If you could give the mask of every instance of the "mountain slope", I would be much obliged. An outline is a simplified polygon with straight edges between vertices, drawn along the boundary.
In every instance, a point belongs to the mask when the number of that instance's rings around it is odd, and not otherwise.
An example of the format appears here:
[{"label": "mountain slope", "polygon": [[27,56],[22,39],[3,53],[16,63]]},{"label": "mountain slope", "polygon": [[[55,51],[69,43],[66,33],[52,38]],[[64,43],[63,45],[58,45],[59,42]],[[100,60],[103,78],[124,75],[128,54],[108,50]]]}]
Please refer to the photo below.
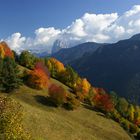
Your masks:
[{"label": "mountain slope", "polygon": [[86,42],[88,43],[84,43],[71,48],[61,49],[61,50],[54,54],[52,54],[52,57],[54,57],[59,60],[65,64],[69,63],[69,62],[77,59],[83,56],[84,55],[90,54],[95,51],[95,50],[101,46],[105,45],[103,44],[102,44],[91,42]]},{"label": "mountain slope", "polygon": [[[107,119],[99,113],[82,107],[74,111],[68,111],[61,108],[53,108],[46,105],[48,104],[43,104],[43,101],[47,98],[45,98],[47,95],[45,89],[40,91],[29,88],[25,86],[22,86],[17,92],[10,95],[13,98],[19,102],[24,106],[25,112],[24,122],[25,128],[27,128],[31,133],[35,139],[36,140],[40,140],[38,139],[45,140],[59,140],[57,139],[66,140],[78,140],[76,139],[85,140],[125,140],[131,140],[131,139],[125,131],[115,122],[113,120]],[[58,84],[62,84],[54,79],[53,82],[57,83]]]},{"label": "mountain slope", "polygon": [[132,100],[137,103],[140,103],[140,94],[139,96],[140,88],[140,56],[140,35],[137,35],[129,39],[120,41],[116,43],[103,46],[98,49],[93,53],[90,55],[85,56],[75,61],[71,62],[72,68],[73,66],[75,70],[79,72],[79,74],[83,76],[88,78],[93,85],[102,87],[108,90],[113,90],[117,92],[120,96],[124,96],[127,98]]}]

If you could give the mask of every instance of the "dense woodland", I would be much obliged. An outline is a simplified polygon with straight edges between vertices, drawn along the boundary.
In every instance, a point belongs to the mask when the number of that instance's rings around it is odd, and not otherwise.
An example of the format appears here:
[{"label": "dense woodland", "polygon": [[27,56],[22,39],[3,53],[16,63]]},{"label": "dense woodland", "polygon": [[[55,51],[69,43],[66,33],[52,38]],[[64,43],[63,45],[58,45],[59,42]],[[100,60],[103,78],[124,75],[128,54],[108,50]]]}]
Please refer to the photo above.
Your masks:
[{"label": "dense woodland", "polygon": [[[6,43],[2,42],[0,45],[0,91],[10,94],[24,84],[36,90],[47,89],[49,95],[45,100],[54,107],[59,107],[64,108],[69,111],[74,110],[81,106],[104,113],[104,117],[110,118],[117,122],[129,133],[136,137],[140,138],[140,106],[133,104],[122,97],[117,96],[117,94],[112,91],[108,93],[102,88],[94,87],[94,85],[91,85],[87,79],[79,76],[77,72],[70,66],[64,66],[61,62],[54,58],[39,58],[33,55],[29,51],[24,51],[19,55],[16,54],[16,52],[10,50]],[[22,118],[23,112],[22,114],[23,109],[21,105],[8,97],[0,96],[0,136],[6,137],[6,140],[31,139],[31,136],[24,129],[22,125]],[[52,77],[69,87],[70,92],[69,92],[61,86],[56,85],[50,81],[51,76]],[[25,69],[24,71],[20,71],[20,67],[24,67]]]}]

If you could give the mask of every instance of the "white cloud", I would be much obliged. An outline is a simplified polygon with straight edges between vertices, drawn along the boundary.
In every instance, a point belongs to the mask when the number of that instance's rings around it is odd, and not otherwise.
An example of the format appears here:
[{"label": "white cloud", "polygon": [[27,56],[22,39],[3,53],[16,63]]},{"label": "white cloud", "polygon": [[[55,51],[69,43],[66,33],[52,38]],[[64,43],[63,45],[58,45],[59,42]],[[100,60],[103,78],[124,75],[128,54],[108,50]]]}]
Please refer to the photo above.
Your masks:
[{"label": "white cloud", "polygon": [[20,33],[15,33],[6,39],[5,40],[7,41],[11,48],[17,51],[20,51],[24,49],[32,50],[37,51],[46,51],[44,50],[50,51],[52,47],[54,42],[58,39],[60,40],[64,40],[69,46],[80,43],[92,41],[100,43],[110,43],[118,41],[124,39],[128,38],[137,33],[140,33],[140,5],[134,5],[130,10],[119,16],[117,13],[105,14],[98,14],[86,13],[80,18],[75,20],[71,25],[66,28],[62,30],[58,29],[53,28],[55,27],[45,28],[40,28],[35,31],[35,36],[34,38],[28,37],[22,37]]},{"label": "white cloud", "polygon": [[54,44],[52,43],[57,39],[58,35],[62,32],[59,30],[57,30],[52,27],[50,28],[40,28],[35,31],[36,37],[34,41],[35,41],[35,45],[46,45],[46,44],[50,46]]},{"label": "white cloud", "polygon": [[125,16],[128,17],[138,14],[139,14],[140,10],[140,5],[136,5],[132,7],[132,9],[126,12],[125,11]]},{"label": "white cloud", "polygon": [[19,33],[15,33],[13,34],[5,40],[9,45],[13,51],[14,50],[16,50],[19,54],[20,51],[24,49],[24,45],[26,41],[26,38],[21,36],[21,34]]}]

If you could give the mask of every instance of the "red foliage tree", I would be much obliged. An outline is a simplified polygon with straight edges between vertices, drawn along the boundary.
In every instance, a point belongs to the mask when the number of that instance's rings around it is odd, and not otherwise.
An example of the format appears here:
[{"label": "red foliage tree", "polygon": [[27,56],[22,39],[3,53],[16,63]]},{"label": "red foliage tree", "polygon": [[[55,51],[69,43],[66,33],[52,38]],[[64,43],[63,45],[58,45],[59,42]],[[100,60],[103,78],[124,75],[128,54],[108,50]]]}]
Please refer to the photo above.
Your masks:
[{"label": "red foliage tree", "polygon": [[97,94],[93,97],[93,101],[95,105],[95,107],[100,109],[106,112],[110,112],[113,111],[114,107],[111,97],[107,94]]},{"label": "red foliage tree", "polygon": [[49,95],[51,99],[51,100],[55,106],[60,106],[64,104],[65,102],[66,104],[67,97],[67,93],[65,89],[61,86],[58,86],[54,84],[52,84],[49,88]]}]

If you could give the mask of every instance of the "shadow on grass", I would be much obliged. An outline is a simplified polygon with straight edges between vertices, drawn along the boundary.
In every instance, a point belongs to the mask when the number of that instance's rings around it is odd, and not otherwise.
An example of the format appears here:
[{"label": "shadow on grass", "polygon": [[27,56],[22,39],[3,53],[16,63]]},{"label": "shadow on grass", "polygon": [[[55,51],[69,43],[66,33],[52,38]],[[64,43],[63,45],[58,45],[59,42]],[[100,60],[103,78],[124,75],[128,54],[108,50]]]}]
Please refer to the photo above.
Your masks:
[{"label": "shadow on grass", "polygon": [[94,107],[93,107],[90,105],[83,103],[85,104],[82,104],[84,108],[91,110],[94,110],[95,111]]},{"label": "shadow on grass", "polygon": [[87,104],[83,104],[83,105],[85,108],[96,112],[97,115],[101,116],[106,118],[105,114],[100,110],[94,107]]},{"label": "shadow on grass", "polygon": [[52,102],[50,98],[49,97],[45,97],[40,95],[36,95],[35,97],[34,95],[35,100],[39,103],[46,106],[52,107],[56,107]]}]

